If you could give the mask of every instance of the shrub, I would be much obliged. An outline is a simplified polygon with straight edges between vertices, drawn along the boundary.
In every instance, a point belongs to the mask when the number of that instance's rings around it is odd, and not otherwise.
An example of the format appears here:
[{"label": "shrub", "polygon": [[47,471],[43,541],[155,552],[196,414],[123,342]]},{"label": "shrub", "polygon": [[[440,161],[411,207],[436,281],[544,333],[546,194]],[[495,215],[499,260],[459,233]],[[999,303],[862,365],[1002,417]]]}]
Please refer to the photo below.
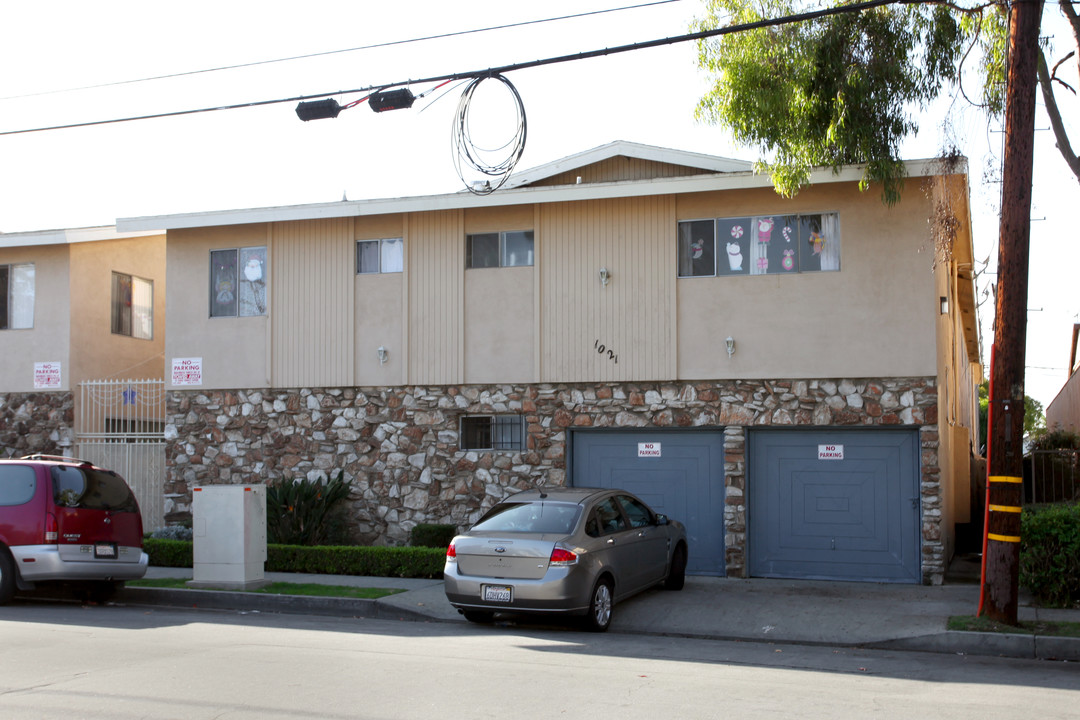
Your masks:
[{"label": "shrub", "polygon": [[1040,603],[1047,606],[1066,607],[1080,602],[1080,505],[1054,505],[1041,508],[1025,508],[1022,517],[1020,569],[1020,583],[1027,588]]},{"label": "shrub", "polygon": [[189,541],[161,538],[146,538],[143,543],[143,548],[149,557],[149,565],[163,567],[180,567],[189,568],[193,567],[193,543]]},{"label": "shrub", "polygon": [[457,526],[450,524],[428,524],[423,523],[415,525],[410,532],[410,544],[415,547],[425,547],[446,549],[457,533]]},{"label": "shrub", "polygon": [[387,577],[434,578],[440,577],[445,563],[445,549],[410,547],[343,546],[331,547],[281,545],[269,545],[266,568],[267,572],[286,572]]},{"label": "shrub", "polygon": [[1051,429],[1041,428],[1031,432],[1028,439],[1031,450],[1075,450],[1080,449],[1080,434],[1069,430],[1063,429],[1058,425]]},{"label": "shrub", "polygon": [[267,542],[294,545],[334,545],[345,544],[347,533],[341,503],[348,495],[351,489],[349,483],[344,480],[342,471],[338,470],[326,483],[284,477],[267,484]]},{"label": "shrub", "polygon": [[190,541],[193,537],[193,533],[192,528],[178,525],[171,525],[154,531],[148,536],[151,538],[160,539],[183,540]]},{"label": "shrub", "polygon": [[[445,560],[445,548],[342,546],[305,546],[270,544],[267,549],[266,571],[343,575],[422,578],[437,578],[441,576]],[[146,539],[143,548],[149,554],[151,566],[193,568],[193,542],[164,539]]]}]

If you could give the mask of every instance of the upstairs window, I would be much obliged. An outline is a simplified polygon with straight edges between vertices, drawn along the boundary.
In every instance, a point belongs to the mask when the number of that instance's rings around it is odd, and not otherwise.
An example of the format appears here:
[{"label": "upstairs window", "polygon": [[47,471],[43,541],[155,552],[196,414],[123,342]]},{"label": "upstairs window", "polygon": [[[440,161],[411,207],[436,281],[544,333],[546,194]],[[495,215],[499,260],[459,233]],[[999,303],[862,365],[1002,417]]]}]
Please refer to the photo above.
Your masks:
[{"label": "upstairs window", "polygon": [[473,234],[466,236],[466,267],[470,269],[498,267],[534,266],[534,232],[529,230],[493,233]]},{"label": "upstairs window", "polygon": [[139,339],[153,339],[153,282],[130,275],[114,272],[112,279],[111,332]]},{"label": "upstairs window", "polygon": [[211,317],[244,317],[265,315],[267,310],[266,300],[267,254],[265,246],[210,251],[210,291],[209,304]]},{"label": "upstairs window", "polygon": [[362,240],[357,242],[356,259],[356,274],[395,273],[403,272],[403,245],[401,237],[377,240]]},{"label": "upstairs window", "polygon": [[520,415],[490,415],[488,416],[467,416],[461,418],[460,433],[460,445],[462,450],[526,450],[525,418]]},{"label": "upstairs window", "polygon": [[678,277],[706,277],[736,275],[786,274],[804,272],[838,271],[840,267],[840,238],[838,214],[834,213],[752,216],[682,221],[677,224]]},{"label": "upstairs window", "polygon": [[11,265],[0,265],[0,330],[9,329],[28,329],[33,327],[35,288],[35,268],[33,264],[13,264]]}]

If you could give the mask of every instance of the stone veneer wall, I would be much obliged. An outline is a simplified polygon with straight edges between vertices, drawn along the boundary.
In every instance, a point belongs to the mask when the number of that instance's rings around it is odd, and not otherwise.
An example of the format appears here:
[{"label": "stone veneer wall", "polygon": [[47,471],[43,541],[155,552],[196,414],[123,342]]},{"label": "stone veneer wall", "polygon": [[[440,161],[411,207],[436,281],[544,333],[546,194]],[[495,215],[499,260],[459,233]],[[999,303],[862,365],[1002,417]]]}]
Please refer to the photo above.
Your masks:
[{"label": "stone veneer wall", "polygon": [[[745,575],[746,511],[744,499],[746,427],[776,425],[823,426],[912,426],[920,428],[923,572],[924,582],[940,583],[945,571],[937,429],[937,390],[934,378],[893,378],[878,380],[808,380],[462,386],[205,391],[171,391],[167,406],[166,518],[175,521],[189,516],[192,487],[200,484],[264,482],[284,476],[322,479],[339,467],[352,482],[350,521],[357,542],[407,544],[409,531],[416,523],[435,522],[467,526],[508,493],[542,483],[565,484],[568,431],[577,428],[714,428],[725,433],[725,537],[727,574]],[[523,413],[528,425],[527,450],[519,452],[460,451],[459,418],[464,414]]]},{"label": "stone veneer wall", "polygon": [[59,455],[70,455],[74,432],[74,395],[70,392],[0,393],[0,457],[19,457],[35,453]]}]

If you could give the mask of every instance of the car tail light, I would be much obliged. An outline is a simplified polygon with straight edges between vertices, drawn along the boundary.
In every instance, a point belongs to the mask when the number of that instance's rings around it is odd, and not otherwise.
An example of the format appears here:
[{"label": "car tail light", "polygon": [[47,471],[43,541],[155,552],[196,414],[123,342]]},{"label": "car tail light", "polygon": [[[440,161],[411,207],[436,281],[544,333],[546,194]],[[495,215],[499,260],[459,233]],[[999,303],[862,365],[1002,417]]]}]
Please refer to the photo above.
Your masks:
[{"label": "car tail light", "polygon": [[451,543],[448,548],[446,555],[446,559],[449,561],[456,561],[456,549],[455,544]]},{"label": "car tail light", "polygon": [[46,517],[44,538],[46,543],[56,543],[58,540],[58,527],[57,520],[54,514],[50,513],[46,513]]},{"label": "car tail light", "polygon": [[577,554],[563,548],[555,547],[552,552],[549,561],[551,565],[570,565],[576,563],[577,559]]}]

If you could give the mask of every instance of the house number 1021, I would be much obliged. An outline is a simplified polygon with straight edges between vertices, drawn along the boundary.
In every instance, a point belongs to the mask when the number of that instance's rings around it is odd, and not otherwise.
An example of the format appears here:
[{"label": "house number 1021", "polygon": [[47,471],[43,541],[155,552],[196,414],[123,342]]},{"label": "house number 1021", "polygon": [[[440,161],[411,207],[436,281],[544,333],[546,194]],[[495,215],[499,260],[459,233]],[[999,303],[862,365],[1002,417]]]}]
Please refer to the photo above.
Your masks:
[{"label": "house number 1021", "polygon": [[618,354],[604,345],[599,343],[599,339],[594,342],[594,349],[601,355],[605,355],[616,364],[618,364]]}]

